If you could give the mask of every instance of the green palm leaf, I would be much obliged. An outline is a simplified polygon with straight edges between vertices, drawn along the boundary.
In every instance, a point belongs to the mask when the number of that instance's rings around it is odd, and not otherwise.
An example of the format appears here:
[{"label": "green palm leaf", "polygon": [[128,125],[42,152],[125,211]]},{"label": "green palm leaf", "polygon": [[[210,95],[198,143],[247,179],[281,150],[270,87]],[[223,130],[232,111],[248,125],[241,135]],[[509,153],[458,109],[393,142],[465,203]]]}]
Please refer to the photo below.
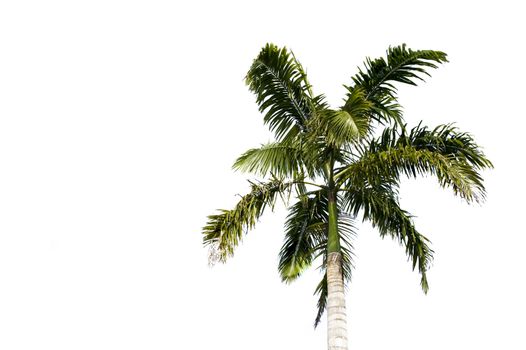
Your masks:
[{"label": "green palm leaf", "polygon": [[302,198],[290,208],[285,225],[285,240],[280,252],[278,269],[283,281],[290,282],[299,277],[304,270],[309,267],[316,256],[316,251],[322,251],[326,242],[326,235],[328,215],[327,210],[327,197],[325,191],[317,191],[309,195]]},{"label": "green palm leaf", "polygon": [[275,132],[276,138],[280,140],[294,138],[298,133],[306,130],[306,121],[314,111],[316,101],[321,102],[312,95],[311,87],[304,70],[292,53],[285,48],[279,48],[272,44],[267,44],[261,51],[253,63],[246,76],[246,82],[250,89],[256,96],[260,111],[264,113],[264,122],[269,125],[271,131]]},{"label": "green palm leaf", "polygon": [[348,149],[353,144],[357,143],[368,131],[368,122],[355,115],[346,110],[337,110],[335,111],[329,110],[319,114],[322,116],[322,120],[319,124],[317,132],[325,136],[325,147],[329,147],[333,149],[338,149],[343,148]]},{"label": "green palm leaf", "polygon": [[327,275],[325,271],[322,279],[317,286],[315,290],[314,295],[318,295],[317,312],[314,323],[314,329],[318,326],[325,311],[327,304],[328,291],[327,288]]},{"label": "green palm leaf", "polygon": [[[278,268],[283,281],[290,282],[299,277],[303,271],[310,267],[315,258],[322,257],[321,269],[325,276],[326,264],[327,230],[328,226],[327,197],[325,191],[310,192],[308,197],[301,199],[290,208],[285,227],[285,241],[280,252],[280,260]],[[355,234],[355,228],[353,220],[350,215],[343,213],[339,216],[338,228],[341,239],[342,265],[343,276],[346,282],[350,281],[353,266],[352,259],[352,238]],[[327,294],[326,281],[322,280],[314,292],[319,295],[317,315],[315,321],[315,328],[318,325],[325,310]]]},{"label": "green palm leaf", "polygon": [[459,132],[451,126],[440,126],[431,131],[417,125],[408,135],[404,128],[387,128],[379,139],[370,141],[366,147],[362,147],[360,158],[355,162],[339,170],[336,176],[340,183],[347,182],[348,186],[362,186],[362,184],[379,184],[383,182],[397,182],[401,174],[411,177],[428,174],[435,175],[443,187],[449,186],[453,188],[454,192],[469,202],[483,200],[485,196],[485,189],[482,178],[478,171],[484,168],[492,167],[491,163],[484,155],[468,134]]},{"label": "green palm leaf", "polygon": [[361,138],[363,138],[372,131],[371,119],[373,119],[375,114],[374,109],[374,105],[367,97],[367,93],[362,87],[356,87],[348,92],[346,101],[341,110],[345,111],[351,115]]},{"label": "green palm leaf", "polygon": [[244,195],[232,210],[219,210],[219,214],[208,216],[208,222],[203,228],[203,244],[210,247],[210,255],[209,260],[212,265],[215,261],[225,262],[227,258],[233,255],[235,247],[239,244],[243,237],[243,233],[253,228],[267,206],[273,207],[278,195],[284,197],[286,192],[290,190],[293,184],[284,182],[278,179],[274,179],[268,182],[251,183],[251,190],[249,194]]},{"label": "green palm leaf", "polygon": [[374,187],[354,188],[344,193],[345,201],[344,207],[355,215],[357,215],[361,212],[364,220],[370,221],[379,231],[381,236],[389,235],[405,246],[408,257],[412,262],[413,270],[417,265],[421,276],[421,287],[426,294],[428,290],[428,283],[426,273],[432,258],[433,251],[429,247],[429,240],[418,232],[415,228],[409,213],[400,208],[396,191],[390,186],[383,185]]},{"label": "green palm leaf", "polygon": [[485,195],[485,190],[481,176],[468,165],[457,161],[451,156],[447,156],[427,150],[417,149],[413,147],[407,146],[394,148],[379,152],[366,154],[357,162],[345,169],[342,173],[348,182],[377,184],[382,181],[386,181],[390,178],[398,180],[401,174],[411,177],[428,174],[435,175],[442,187],[451,186],[455,194],[460,196],[469,202],[482,200]]},{"label": "green palm leaf", "polygon": [[387,140],[382,143],[387,144],[395,140],[398,145],[412,145],[419,149],[425,149],[445,155],[451,155],[458,161],[469,164],[474,169],[480,170],[493,167],[492,163],[489,161],[469,133],[459,131],[457,128],[450,124],[444,125],[440,125],[431,130],[421,124],[411,129],[408,134],[404,128],[398,131],[398,128],[386,129],[385,132]]},{"label": "green palm leaf", "polygon": [[447,62],[447,55],[441,51],[425,50],[412,50],[403,45],[388,48],[386,58],[381,57],[376,59],[367,58],[364,64],[365,70],[359,69],[359,72],[352,78],[354,85],[348,88],[351,94],[357,88],[363,89],[366,93],[366,97],[374,106],[375,112],[375,116],[378,121],[385,121],[394,120],[400,124],[402,123],[402,116],[401,109],[396,100],[396,90],[395,82],[412,85],[416,85],[416,81],[422,80],[424,75],[430,76],[427,69],[432,68],[438,68],[437,64]]},{"label": "green palm leaf", "polygon": [[233,169],[252,173],[256,175],[265,176],[271,173],[280,177],[291,178],[298,174],[303,173],[304,165],[304,157],[302,157],[301,150],[291,143],[285,144],[276,142],[263,145],[259,148],[250,149],[241,155],[234,163]]}]

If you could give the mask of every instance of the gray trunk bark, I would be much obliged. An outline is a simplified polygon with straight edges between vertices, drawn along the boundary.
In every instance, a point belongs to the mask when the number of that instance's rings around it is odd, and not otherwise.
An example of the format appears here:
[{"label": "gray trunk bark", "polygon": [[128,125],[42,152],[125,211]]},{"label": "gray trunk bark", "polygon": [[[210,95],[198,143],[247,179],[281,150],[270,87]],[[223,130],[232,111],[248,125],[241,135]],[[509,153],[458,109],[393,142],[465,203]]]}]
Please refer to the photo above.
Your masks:
[{"label": "gray trunk bark", "polygon": [[345,296],[342,268],[342,256],[340,252],[332,252],[328,254],[327,261],[327,285],[328,289],[327,310],[327,317],[328,321],[327,326],[328,346],[328,350],[347,350],[348,348],[346,315]]}]

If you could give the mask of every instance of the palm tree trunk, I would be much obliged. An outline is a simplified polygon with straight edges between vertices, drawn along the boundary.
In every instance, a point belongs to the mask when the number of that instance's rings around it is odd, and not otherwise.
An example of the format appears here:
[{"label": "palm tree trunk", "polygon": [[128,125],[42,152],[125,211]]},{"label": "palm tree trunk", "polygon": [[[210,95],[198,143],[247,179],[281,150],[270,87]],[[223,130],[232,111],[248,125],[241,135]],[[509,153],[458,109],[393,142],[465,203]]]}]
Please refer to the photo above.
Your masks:
[{"label": "palm tree trunk", "polygon": [[345,297],[342,273],[342,256],[340,252],[328,253],[327,262],[327,276],[328,298],[327,303],[328,331],[328,350],[348,350],[346,315]]},{"label": "palm tree trunk", "polygon": [[327,304],[327,326],[328,350],[348,350],[346,314],[345,297],[342,264],[342,258],[338,228],[338,213],[335,193],[329,190],[328,201],[329,221],[327,253]]}]

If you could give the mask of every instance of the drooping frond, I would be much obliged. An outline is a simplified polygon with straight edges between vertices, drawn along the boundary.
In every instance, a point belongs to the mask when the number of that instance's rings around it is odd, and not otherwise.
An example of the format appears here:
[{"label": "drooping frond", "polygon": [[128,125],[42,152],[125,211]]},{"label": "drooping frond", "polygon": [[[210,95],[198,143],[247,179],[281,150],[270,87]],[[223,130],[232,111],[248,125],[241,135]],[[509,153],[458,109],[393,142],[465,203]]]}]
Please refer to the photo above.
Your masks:
[{"label": "drooping frond", "polygon": [[341,207],[342,200],[340,197],[338,200],[340,204],[338,219],[338,231],[340,238],[341,249],[342,257],[342,268],[344,280],[345,283],[350,282],[352,274],[353,264],[353,240],[356,235],[356,231],[355,222],[354,216],[344,212],[342,206]]},{"label": "drooping frond", "polygon": [[447,56],[444,52],[429,50],[418,50],[414,51],[402,44],[402,45],[388,48],[386,58],[381,57],[376,59],[367,58],[364,64],[365,70],[359,69],[359,73],[352,78],[354,85],[348,88],[351,94],[355,88],[362,88],[366,93],[366,97],[373,105],[376,112],[376,119],[379,121],[388,121],[393,120],[401,124],[402,122],[402,116],[401,109],[397,102],[396,95],[397,90],[394,84],[395,82],[412,85],[416,85],[417,80],[423,80],[424,75],[430,76],[427,69],[432,68],[438,68],[437,64],[447,62]]},{"label": "drooping frond", "polygon": [[305,161],[300,148],[291,143],[281,143],[275,142],[263,145],[259,148],[250,149],[240,156],[233,165],[233,169],[252,173],[261,176],[266,176],[271,173],[277,176],[287,178],[291,178],[298,174],[303,173],[306,167],[304,165]]},{"label": "drooping frond", "polygon": [[288,183],[276,178],[266,183],[259,182],[255,183],[251,182],[251,191],[246,195],[242,196],[240,200],[232,210],[219,210],[219,214],[208,216],[208,222],[203,228],[203,244],[210,247],[210,263],[212,264],[218,261],[225,262],[227,258],[233,255],[235,247],[239,244],[245,232],[253,228],[267,206],[273,207],[278,195],[284,197],[286,192],[290,190],[293,184],[289,182]]},{"label": "drooping frond", "polygon": [[279,255],[279,264],[278,269],[283,281],[290,282],[299,277],[304,270],[310,266],[318,251],[322,251],[326,240],[326,235],[328,215],[327,210],[327,197],[325,191],[316,191],[302,198],[290,208],[285,225],[285,240]]},{"label": "drooping frond", "polygon": [[468,134],[459,132],[451,126],[440,126],[431,131],[417,125],[409,134],[405,133],[405,128],[399,129],[397,127],[387,128],[379,139],[370,141],[367,147],[362,148],[360,160],[340,170],[337,176],[340,183],[347,181],[350,185],[376,184],[393,181],[397,182],[401,173],[411,178],[420,175],[430,174],[437,177],[441,186],[451,186],[455,193],[469,202],[483,200],[485,195],[483,180],[478,170],[493,166]]},{"label": "drooping frond", "polygon": [[[284,282],[291,282],[300,276],[302,272],[308,268],[316,258],[321,257],[321,263],[320,268],[325,276],[326,267],[328,218],[327,205],[328,201],[326,191],[320,190],[309,194],[290,207],[285,227],[285,241],[280,252],[279,271]],[[345,284],[350,281],[353,266],[352,239],[356,235],[353,218],[342,211],[338,219],[338,231],[341,239],[342,271]],[[325,310],[327,294],[326,282],[322,280],[316,289],[315,294],[319,294],[318,311],[315,322],[316,328]]]},{"label": "drooping frond", "polygon": [[313,111],[317,99],[312,94],[311,88],[304,70],[293,54],[285,48],[279,48],[273,44],[267,44],[261,51],[250,68],[246,76],[246,82],[250,89],[256,96],[260,111],[264,113],[264,121],[275,134],[278,140],[290,139],[306,129],[305,123]]},{"label": "drooping frond", "polygon": [[433,252],[429,246],[429,240],[415,229],[411,216],[408,212],[400,208],[397,193],[393,188],[388,185],[379,185],[374,187],[370,186],[359,188],[355,187],[344,192],[344,207],[356,216],[361,212],[363,216],[363,220],[369,220],[379,231],[381,236],[389,235],[405,247],[407,256],[412,262],[413,271],[417,265],[421,276],[421,287],[426,294],[428,290],[428,283],[426,273],[432,259]]},{"label": "drooping frond", "polygon": [[473,138],[469,133],[459,131],[457,128],[450,124],[444,125],[440,125],[431,130],[421,124],[411,129],[408,134],[404,128],[389,128],[384,131],[384,135],[380,144],[373,145],[376,147],[384,148],[396,142],[397,145],[411,145],[419,149],[425,149],[445,155],[450,155],[460,162],[468,163],[473,168],[479,170],[493,167],[492,163],[488,160]]},{"label": "drooping frond", "polygon": [[319,324],[326,308],[327,304],[328,293],[327,286],[327,275],[325,271],[322,279],[317,286],[315,290],[314,295],[318,295],[317,312],[314,323],[314,328],[316,328]]},{"label": "drooping frond", "polygon": [[434,152],[427,150],[417,149],[413,147],[407,146],[394,148],[380,152],[367,154],[358,161],[347,168],[344,174],[350,182],[377,184],[381,181],[389,181],[389,177],[398,179],[401,173],[411,177],[428,174],[435,175],[438,179],[440,185],[444,187],[448,186],[452,187],[455,194],[460,196],[468,201],[480,201],[484,196],[485,190],[483,185],[481,176],[466,164],[461,162],[456,161],[453,157]]}]

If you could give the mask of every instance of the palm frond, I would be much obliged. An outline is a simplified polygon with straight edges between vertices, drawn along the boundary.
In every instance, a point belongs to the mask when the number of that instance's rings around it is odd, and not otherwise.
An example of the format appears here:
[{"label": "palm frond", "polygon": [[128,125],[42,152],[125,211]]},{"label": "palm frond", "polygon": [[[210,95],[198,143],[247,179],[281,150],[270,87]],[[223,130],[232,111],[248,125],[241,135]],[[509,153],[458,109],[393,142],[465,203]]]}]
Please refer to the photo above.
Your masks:
[{"label": "palm frond", "polygon": [[348,89],[351,93],[356,88],[362,88],[366,93],[366,98],[372,102],[377,112],[375,117],[379,121],[387,121],[394,120],[399,123],[402,123],[402,116],[401,109],[396,100],[396,90],[395,82],[412,85],[416,85],[416,81],[423,80],[423,76],[431,76],[427,70],[428,68],[437,68],[440,63],[447,62],[447,56],[444,52],[429,50],[413,50],[403,45],[388,48],[386,58],[381,57],[376,59],[367,58],[364,64],[365,70],[359,69],[359,73],[352,78],[354,85]]},{"label": "palm frond", "polygon": [[325,271],[323,278],[317,286],[315,290],[314,295],[318,295],[317,312],[314,323],[314,328],[316,328],[319,324],[326,308],[327,304],[328,291],[327,286],[327,275]]},{"label": "palm frond", "polygon": [[314,104],[322,98],[315,99],[303,68],[293,55],[285,48],[279,48],[273,44],[267,44],[261,51],[250,68],[246,76],[246,82],[250,90],[255,93],[259,110],[264,113],[264,121],[275,134],[278,140],[290,139],[306,129],[305,123],[315,108]]},{"label": "palm frond", "polygon": [[326,235],[328,215],[327,210],[327,197],[325,191],[315,191],[299,200],[299,201],[289,208],[289,213],[285,225],[285,240],[279,254],[279,264],[278,269],[283,281],[290,282],[299,277],[304,270],[310,266],[316,255],[316,251],[323,249],[323,242],[326,242]]},{"label": "palm frond", "polygon": [[430,174],[436,176],[442,187],[452,187],[454,193],[469,202],[483,200],[485,195],[485,189],[480,175],[467,164],[457,161],[453,157],[430,151],[407,146],[395,148],[375,153],[368,154],[346,169],[347,180],[353,183],[362,183],[377,184],[381,181],[393,181],[388,178],[398,179],[401,173],[409,177]]},{"label": "palm frond", "polygon": [[408,134],[405,128],[387,128],[384,132],[386,140],[381,143],[388,145],[394,141],[399,145],[411,145],[419,149],[425,149],[445,155],[450,155],[460,162],[468,163],[473,168],[479,170],[493,167],[492,163],[486,157],[471,135],[468,133],[459,131],[453,124],[439,125],[431,130],[419,123],[416,127],[412,128]]},{"label": "palm frond", "polygon": [[221,209],[218,214],[208,216],[208,223],[202,228],[203,238],[203,244],[210,249],[209,263],[213,264],[218,261],[225,262],[227,258],[233,255],[235,247],[239,244],[242,239],[244,233],[253,228],[267,206],[273,207],[278,195],[284,199],[286,194],[294,184],[275,178],[268,182],[251,183],[251,190],[248,194],[244,195],[232,210],[227,210]]},{"label": "palm frond", "polygon": [[327,107],[315,111],[307,122],[307,131],[302,140],[302,147],[309,159],[316,159],[310,162],[313,168],[323,168],[323,163],[328,157],[332,156],[336,161],[345,162],[345,152],[349,152],[353,146],[370,133],[371,129],[370,116],[373,112],[371,103],[364,98],[363,91],[357,89],[348,103],[336,111]]},{"label": "palm frond", "polygon": [[[303,271],[309,267],[316,258],[322,257],[320,268],[325,276],[326,270],[328,219],[327,205],[328,201],[326,191],[321,190],[312,192],[302,198],[290,208],[285,227],[285,241],[280,252],[279,271],[283,281],[290,282],[299,277]],[[342,271],[345,284],[350,282],[353,265],[353,250],[352,239],[356,235],[353,217],[343,212],[339,213],[338,230],[341,239]],[[327,289],[326,282],[322,280],[316,289],[315,294],[319,294],[318,310],[315,322],[316,328],[326,308]]]},{"label": "palm frond", "polygon": [[350,184],[361,186],[365,184],[378,184],[384,182],[397,182],[401,173],[411,178],[420,175],[430,174],[437,177],[442,187],[449,186],[453,188],[454,193],[469,202],[483,200],[485,196],[485,189],[482,178],[478,171],[493,166],[476,144],[469,134],[459,132],[451,126],[440,126],[431,131],[419,125],[411,130],[408,135],[404,128],[386,128],[382,135],[379,139],[370,141],[367,146],[362,148],[360,158],[354,163],[340,170],[337,176],[340,183],[346,181]]},{"label": "palm frond", "polygon": [[426,68],[438,68],[438,64],[447,62],[447,54],[441,51],[425,50],[412,50],[403,44],[398,46],[388,48],[386,59],[382,57],[373,60],[369,58],[366,59],[365,66],[365,71],[359,69],[359,73],[353,77],[354,86],[360,86],[366,90],[369,97],[380,90],[385,90],[393,94],[397,91],[392,82],[398,82],[416,86],[416,80],[424,81],[422,75],[431,76],[426,70]]},{"label": "palm frond", "polygon": [[310,132],[306,138],[309,143],[319,144],[323,147],[333,149],[348,148],[369,133],[370,129],[370,116],[373,112],[371,103],[365,97],[363,89],[355,89],[344,106],[337,110],[333,110],[327,107],[317,110],[307,122],[307,128]]},{"label": "palm frond", "polygon": [[305,158],[302,154],[302,150],[292,143],[283,143],[275,142],[265,144],[258,148],[251,149],[242,154],[234,163],[233,169],[245,172],[249,172],[261,176],[266,176],[271,173],[279,177],[290,178],[302,173],[306,170],[305,163]]},{"label": "palm frond", "polygon": [[340,213],[338,219],[338,230],[341,240],[342,266],[344,281],[346,284],[351,281],[352,273],[354,266],[353,259],[354,255],[354,251],[353,240],[356,236],[356,229],[354,216],[352,216],[342,211],[342,208],[340,208]]},{"label": "palm frond", "polygon": [[346,148],[352,144],[357,142],[361,137],[367,133],[367,125],[362,124],[363,120],[358,119],[345,110],[338,110],[336,111],[332,111],[325,113],[324,123],[324,133],[326,136],[326,141],[328,145],[335,149]]},{"label": "palm frond", "polygon": [[340,108],[351,115],[358,131],[360,138],[364,137],[372,131],[371,119],[373,119],[376,111],[374,103],[368,100],[366,91],[360,87],[356,87],[348,91],[347,98],[344,105]]},{"label": "palm frond", "polygon": [[400,244],[405,246],[407,256],[412,262],[413,271],[417,265],[421,276],[421,287],[426,294],[429,288],[426,273],[429,267],[432,257],[433,252],[429,246],[429,240],[415,229],[411,215],[406,211],[400,208],[398,200],[397,191],[388,185],[374,186],[369,186],[362,188],[353,188],[344,192],[344,207],[356,216],[361,212],[363,216],[363,220],[369,220],[379,231],[381,236],[389,235],[393,238],[398,240]]}]

